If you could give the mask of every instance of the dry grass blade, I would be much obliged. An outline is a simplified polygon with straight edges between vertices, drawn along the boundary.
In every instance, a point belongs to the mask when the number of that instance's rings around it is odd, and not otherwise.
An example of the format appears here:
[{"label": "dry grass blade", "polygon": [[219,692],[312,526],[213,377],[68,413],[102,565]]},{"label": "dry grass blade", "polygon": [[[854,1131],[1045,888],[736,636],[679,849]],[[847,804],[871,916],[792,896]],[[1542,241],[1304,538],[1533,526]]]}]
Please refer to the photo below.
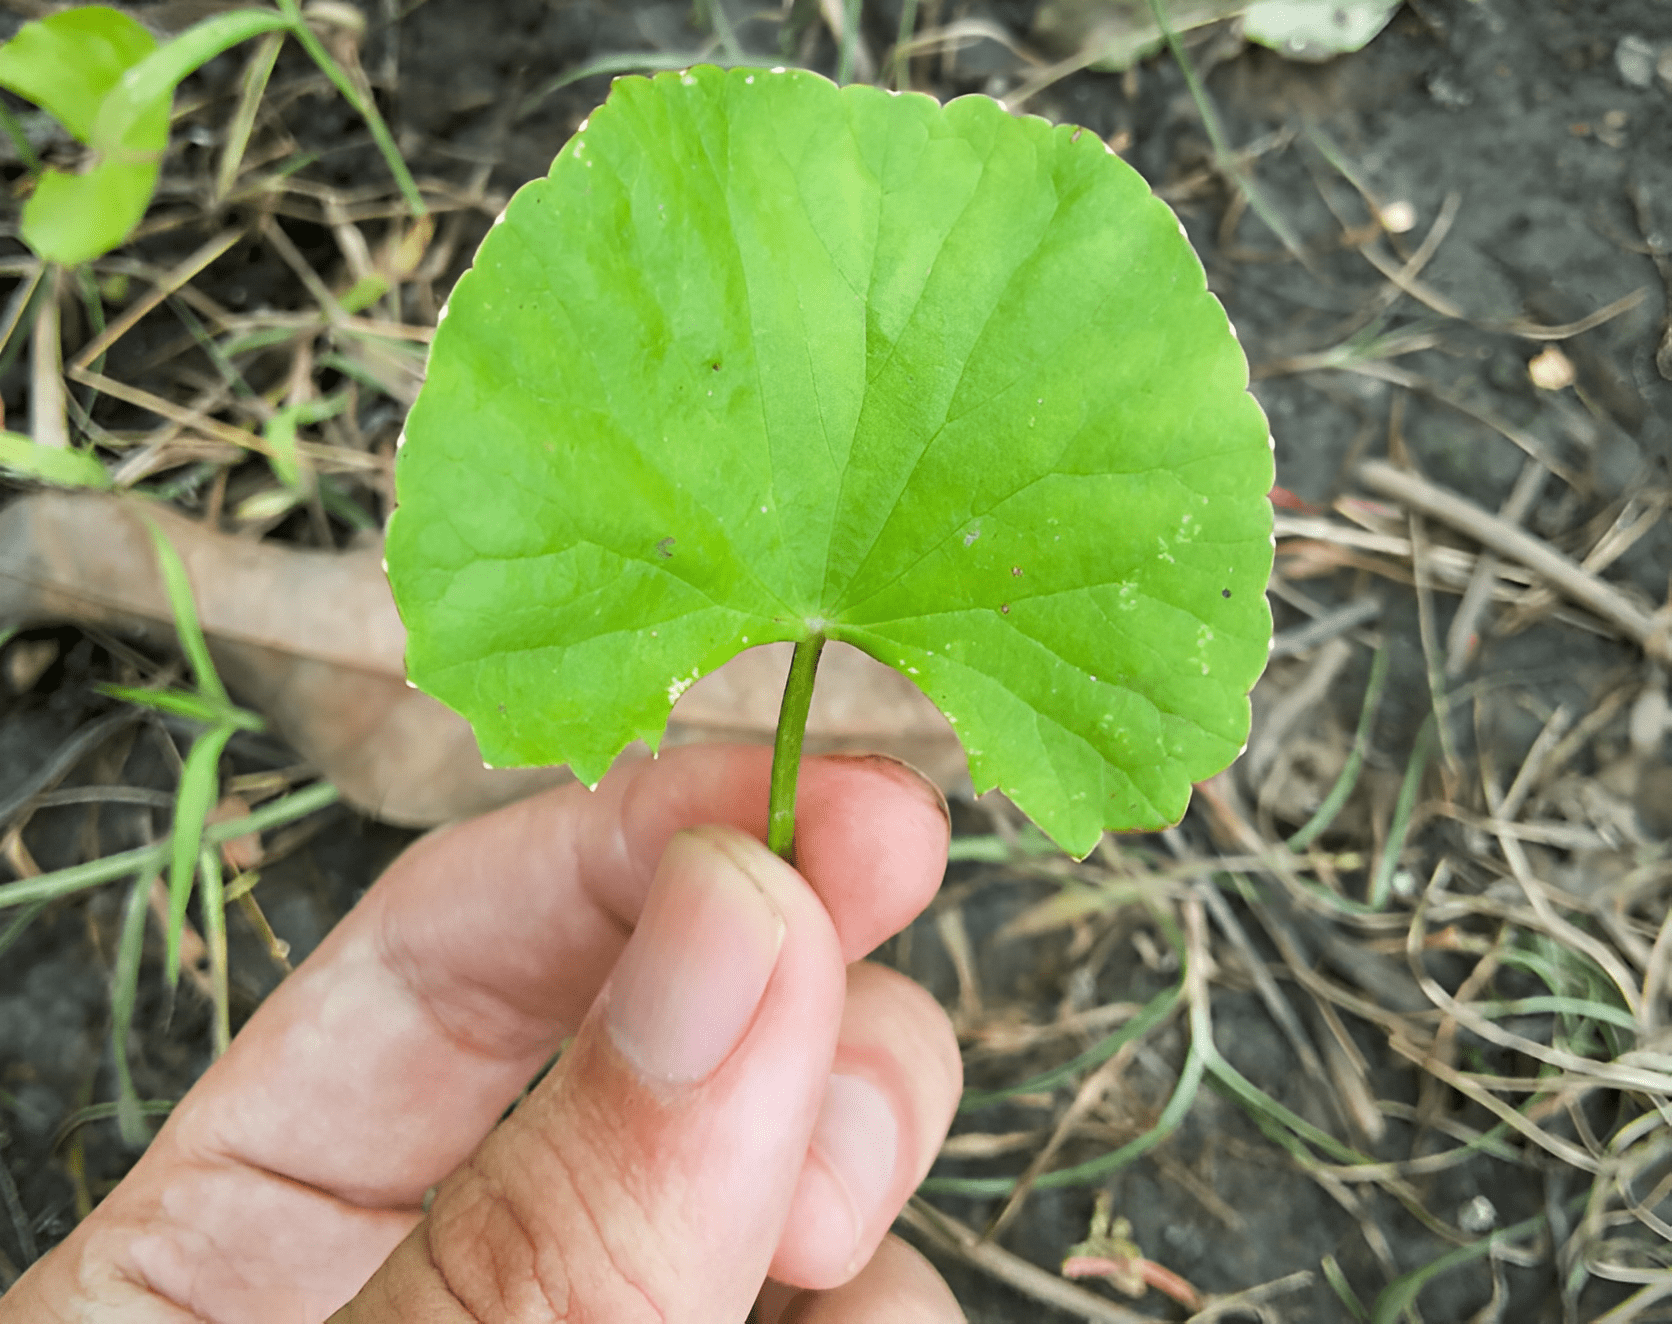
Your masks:
[{"label": "dry grass blade", "polygon": [[1343,366],[1346,370],[1377,379],[1426,395],[1479,422],[1510,441],[1570,486],[1578,489],[1584,485],[1581,476],[1570,466],[1565,464],[1538,438],[1488,409],[1479,406],[1452,391],[1413,373],[1384,362],[1366,361]]},{"label": "dry grass blade", "polygon": [[930,1205],[920,1197],[913,1196],[901,1212],[898,1222],[924,1239],[931,1246],[968,1263],[1035,1300],[1095,1324],[1153,1324],[1152,1317],[1133,1311],[1077,1286],[984,1239],[966,1225]]},{"label": "dry grass blade", "polygon": [[1368,486],[1465,533],[1496,552],[1519,562],[1543,577],[1572,600],[1611,623],[1658,661],[1672,661],[1672,641],[1668,637],[1669,621],[1651,615],[1616,588],[1596,577],[1540,540],[1459,496],[1381,461],[1368,461],[1360,467],[1359,476]]},{"label": "dry grass blade", "polygon": [[1045,1143],[1039,1147],[999,1212],[984,1231],[982,1239],[990,1241],[998,1238],[1020,1213],[1039,1176],[1044,1173],[1067,1139],[1119,1082],[1137,1049],[1139,1041],[1135,1039],[1125,1044],[1081,1084],[1072,1102],[1055,1124]]},{"label": "dry grass blade", "polygon": [[133,302],[124,312],[78,352],[70,364],[72,371],[86,369],[159,305],[185,287],[244,237],[244,230],[234,228],[222,231],[162,275],[147,293]]},{"label": "dry grass blade", "polygon": [[[1484,554],[1479,557],[1447,634],[1445,675],[1453,681],[1462,675],[1478,643],[1481,619],[1490,600],[1500,563],[1494,555]],[[1515,485],[1498,514],[1507,525],[1519,525],[1529,512],[1543,488],[1547,471],[1537,460],[1528,459]]]},{"label": "dry grass blade", "polygon": [[63,286],[63,270],[54,265],[45,279],[46,288],[37,308],[30,341],[31,357],[30,427],[34,444],[60,450],[69,448],[66,395],[63,378],[60,308]]}]

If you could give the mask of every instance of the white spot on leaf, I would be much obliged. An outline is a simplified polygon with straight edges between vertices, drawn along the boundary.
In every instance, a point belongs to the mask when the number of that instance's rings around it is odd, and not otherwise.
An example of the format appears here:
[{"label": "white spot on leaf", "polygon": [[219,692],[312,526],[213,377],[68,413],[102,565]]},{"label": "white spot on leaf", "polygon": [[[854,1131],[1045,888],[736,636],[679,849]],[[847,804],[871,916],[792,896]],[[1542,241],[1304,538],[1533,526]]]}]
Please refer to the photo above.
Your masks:
[{"label": "white spot on leaf", "polygon": [[669,704],[673,703],[696,682],[700,674],[698,668],[694,668],[688,678],[675,677],[671,680],[667,690]]}]

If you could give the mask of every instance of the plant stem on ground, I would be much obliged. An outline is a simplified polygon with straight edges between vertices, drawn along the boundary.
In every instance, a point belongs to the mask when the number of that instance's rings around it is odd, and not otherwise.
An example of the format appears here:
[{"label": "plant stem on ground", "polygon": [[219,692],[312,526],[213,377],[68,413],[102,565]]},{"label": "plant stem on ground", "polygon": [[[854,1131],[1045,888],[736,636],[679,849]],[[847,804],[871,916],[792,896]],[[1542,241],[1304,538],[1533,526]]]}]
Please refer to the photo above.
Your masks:
[{"label": "plant stem on ground", "polygon": [[768,847],[785,860],[792,860],[794,836],[794,808],[801,750],[819,657],[825,642],[824,636],[816,633],[812,638],[796,643],[783,697],[775,739],[770,783]]}]

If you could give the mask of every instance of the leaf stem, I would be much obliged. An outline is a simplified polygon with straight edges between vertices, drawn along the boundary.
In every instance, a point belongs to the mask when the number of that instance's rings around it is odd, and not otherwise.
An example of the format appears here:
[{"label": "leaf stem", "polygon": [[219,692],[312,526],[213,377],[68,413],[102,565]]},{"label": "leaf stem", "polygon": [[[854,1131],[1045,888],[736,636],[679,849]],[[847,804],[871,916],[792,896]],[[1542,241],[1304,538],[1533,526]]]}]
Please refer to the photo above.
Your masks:
[{"label": "leaf stem", "polygon": [[793,858],[795,801],[801,750],[819,657],[825,642],[823,634],[815,634],[812,638],[799,642],[795,646],[781,706],[775,741],[770,783],[768,847],[787,861]]}]

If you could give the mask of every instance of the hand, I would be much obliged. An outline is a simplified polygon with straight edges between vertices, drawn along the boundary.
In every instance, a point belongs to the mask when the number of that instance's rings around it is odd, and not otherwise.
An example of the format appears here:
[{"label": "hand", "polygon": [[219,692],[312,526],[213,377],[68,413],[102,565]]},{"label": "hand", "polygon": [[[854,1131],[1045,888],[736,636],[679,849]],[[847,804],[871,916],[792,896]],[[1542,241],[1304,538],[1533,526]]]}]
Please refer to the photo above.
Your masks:
[{"label": "hand", "polygon": [[[125,1181],[0,1300],[0,1320],[268,1324],[593,1320],[742,1321],[756,1302],[764,1324],[960,1321],[961,1313],[932,1268],[886,1229],[935,1156],[960,1090],[960,1063],[948,1020],[926,993],[891,970],[854,961],[907,923],[933,896],[944,866],[948,824],[937,792],[903,766],[882,759],[810,758],[800,774],[797,873],[763,847],[769,751],[692,746],[614,771],[594,794],[572,785],[436,833],[413,845],[267,1002],[181,1103]],[[571,1034],[558,1063],[501,1124],[501,1115]]]}]

